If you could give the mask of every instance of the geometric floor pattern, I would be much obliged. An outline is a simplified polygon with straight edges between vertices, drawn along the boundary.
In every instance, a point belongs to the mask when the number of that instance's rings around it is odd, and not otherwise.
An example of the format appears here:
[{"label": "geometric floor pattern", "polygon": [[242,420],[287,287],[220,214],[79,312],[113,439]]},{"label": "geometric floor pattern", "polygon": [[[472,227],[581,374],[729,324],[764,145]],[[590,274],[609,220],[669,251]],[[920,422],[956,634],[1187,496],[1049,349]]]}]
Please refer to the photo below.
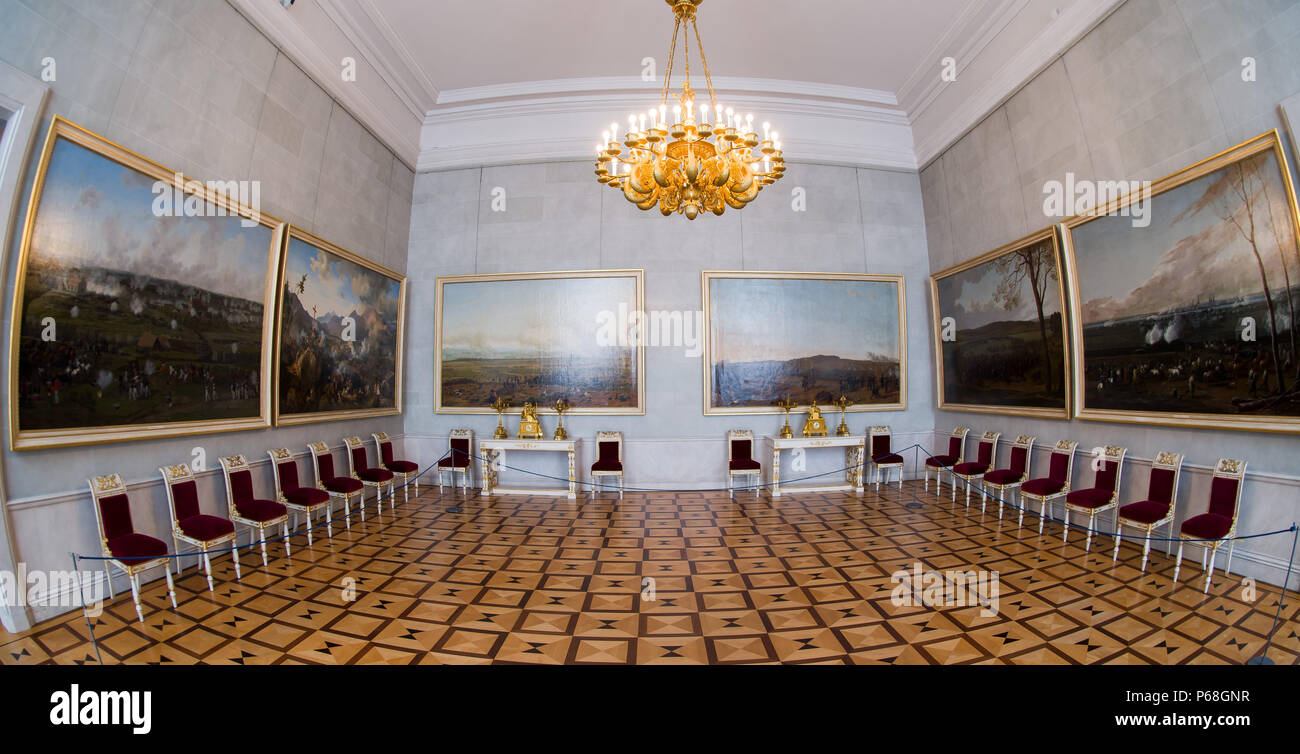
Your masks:
[{"label": "geometric floor pattern", "polygon": [[[337,522],[332,540],[319,533],[312,548],[295,535],[291,559],[276,546],[268,569],[247,549],[242,554],[243,581],[236,581],[228,555],[214,563],[215,593],[191,561],[176,586],[179,608],[172,611],[161,579],[143,589],[146,622],[137,622],[129,591],[116,597],[93,622],[99,658],[80,610],[49,621],[21,635],[0,634],[0,664],[578,664],[1240,664],[1262,651],[1282,594],[1276,587],[1259,583],[1252,601],[1239,578],[1217,573],[1209,594],[1203,594],[1199,552],[1191,551],[1175,588],[1172,559],[1154,550],[1145,575],[1139,571],[1141,548],[1126,543],[1112,565],[1110,539],[1095,540],[1089,554],[1075,530],[1063,545],[1059,525],[1017,527],[1013,514],[999,522],[995,504],[985,513],[916,489],[920,509],[908,508],[914,493],[912,482],[859,498],[844,492],[767,496],[669,492],[604,495],[595,501],[536,496],[463,497],[431,490],[344,529]],[[895,606],[891,574],[919,562],[926,571],[990,569],[999,575],[999,612],[989,617],[974,607]],[[1288,592],[1269,656],[1278,664],[1300,664],[1300,596]],[[654,579],[653,601],[642,593],[646,577]]]}]

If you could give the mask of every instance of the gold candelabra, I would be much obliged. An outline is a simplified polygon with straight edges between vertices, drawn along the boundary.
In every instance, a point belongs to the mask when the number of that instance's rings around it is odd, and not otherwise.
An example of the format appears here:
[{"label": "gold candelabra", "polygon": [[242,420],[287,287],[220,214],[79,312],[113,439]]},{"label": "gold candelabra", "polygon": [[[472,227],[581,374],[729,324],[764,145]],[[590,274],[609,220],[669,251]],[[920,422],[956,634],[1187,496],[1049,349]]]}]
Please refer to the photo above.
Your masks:
[{"label": "gold candelabra", "polygon": [[840,408],[841,415],[841,421],[836,430],[837,436],[847,436],[851,434],[848,426],[845,420],[845,412],[848,406],[853,404],[845,395],[842,395],[832,404]]},{"label": "gold candelabra", "polygon": [[788,396],[778,401],[777,405],[783,409],[785,413],[785,422],[783,427],[780,431],[780,437],[784,439],[788,439],[793,437],[793,433],[789,423],[789,412],[798,405]]},{"label": "gold candelabra", "polygon": [[558,425],[553,437],[554,440],[568,440],[568,435],[563,426],[563,413],[572,407],[568,401],[562,397],[557,399],[552,407],[557,414],[558,420]]},{"label": "gold candelabra", "polygon": [[503,398],[499,397],[489,406],[498,412],[498,426],[494,432],[493,439],[508,439],[508,433],[503,424],[503,414],[505,410],[509,408],[510,403]]}]

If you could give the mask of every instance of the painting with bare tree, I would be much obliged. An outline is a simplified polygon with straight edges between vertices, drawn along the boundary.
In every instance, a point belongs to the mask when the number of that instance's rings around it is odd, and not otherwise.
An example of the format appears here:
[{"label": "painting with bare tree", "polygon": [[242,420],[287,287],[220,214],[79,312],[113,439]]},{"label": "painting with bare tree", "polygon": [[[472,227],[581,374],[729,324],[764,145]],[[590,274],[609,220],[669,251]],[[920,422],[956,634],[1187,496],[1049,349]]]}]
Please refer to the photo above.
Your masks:
[{"label": "painting with bare tree", "polygon": [[1068,221],[1075,326],[1081,352],[1075,367],[1081,389],[1079,416],[1087,418],[1273,431],[1300,431],[1300,353],[1293,324],[1300,283],[1296,204],[1284,155],[1274,130],[1156,183],[1152,193],[1148,227],[1135,227],[1131,218],[1116,214],[1082,217]]},{"label": "painting with bare tree", "polygon": [[932,299],[940,407],[949,410],[1007,413],[1065,418],[1067,407],[1067,379],[1060,264],[1055,232],[1050,227],[932,276]]}]

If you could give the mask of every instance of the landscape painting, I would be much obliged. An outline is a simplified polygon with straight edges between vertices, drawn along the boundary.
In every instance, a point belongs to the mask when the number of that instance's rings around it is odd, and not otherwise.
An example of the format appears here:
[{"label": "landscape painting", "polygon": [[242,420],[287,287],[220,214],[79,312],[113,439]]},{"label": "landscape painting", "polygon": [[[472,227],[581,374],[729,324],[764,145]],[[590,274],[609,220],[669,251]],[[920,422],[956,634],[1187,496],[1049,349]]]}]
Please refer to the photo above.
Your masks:
[{"label": "landscape painting", "polygon": [[400,413],[405,285],[404,276],[290,225],[281,266],[280,316],[276,360],[278,366],[276,424],[286,425]]},{"label": "landscape painting", "polygon": [[931,297],[933,309],[939,407],[946,410],[1068,418],[1068,356],[1063,321],[1065,307],[1056,232],[1050,227],[931,277]]},{"label": "landscape painting", "polygon": [[445,413],[495,413],[490,407],[498,398],[510,403],[510,413],[518,413],[524,402],[531,401],[542,411],[562,397],[573,407],[568,413],[644,414],[644,350],[636,326],[637,313],[644,310],[644,273],[640,270],[606,270],[596,271],[468,275],[437,278],[438,313],[435,364],[435,411]]},{"label": "landscape painting", "polygon": [[1263,431],[1300,432],[1300,353],[1293,324],[1300,297],[1300,263],[1295,196],[1277,133],[1273,130],[1160,181],[1152,186],[1148,227],[1135,227],[1132,219],[1116,213],[1132,196],[1067,222],[1067,257],[1072,281],[1071,302],[1077,348],[1075,370],[1080,418]]},{"label": "landscape painting", "polygon": [[706,340],[704,370],[705,414],[772,413],[781,411],[776,402],[788,396],[804,410],[813,402],[827,408],[843,394],[850,402],[849,411],[896,410],[906,407],[906,345],[902,276],[841,273],[726,272],[705,271],[702,275]]},{"label": "landscape painting", "polygon": [[[270,370],[275,264],[282,231],[280,224],[58,117],[54,119],[45,144],[23,234],[11,325],[10,392],[10,444],[13,449],[53,447],[270,426]],[[163,195],[186,197],[177,206],[155,203]]]}]

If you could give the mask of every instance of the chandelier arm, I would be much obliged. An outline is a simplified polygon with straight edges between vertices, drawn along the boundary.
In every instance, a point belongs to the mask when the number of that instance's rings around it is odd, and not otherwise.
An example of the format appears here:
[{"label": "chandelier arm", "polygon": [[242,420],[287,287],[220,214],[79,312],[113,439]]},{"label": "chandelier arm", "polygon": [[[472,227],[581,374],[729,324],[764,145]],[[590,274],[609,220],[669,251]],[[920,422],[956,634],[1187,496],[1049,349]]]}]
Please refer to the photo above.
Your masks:
[{"label": "chandelier arm", "polygon": [[675,21],[667,67],[665,72],[664,85],[661,94],[661,104],[666,104],[670,89],[672,72],[675,58],[676,41],[681,24],[681,18],[677,17]]},{"label": "chandelier arm", "polygon": [[706,82],[712,107],[716,110],[716,98],[712,82],[709,68],[698,29],[697,18],[691,17],[691,25],[694,30],[698,48],[706,79]]}]

